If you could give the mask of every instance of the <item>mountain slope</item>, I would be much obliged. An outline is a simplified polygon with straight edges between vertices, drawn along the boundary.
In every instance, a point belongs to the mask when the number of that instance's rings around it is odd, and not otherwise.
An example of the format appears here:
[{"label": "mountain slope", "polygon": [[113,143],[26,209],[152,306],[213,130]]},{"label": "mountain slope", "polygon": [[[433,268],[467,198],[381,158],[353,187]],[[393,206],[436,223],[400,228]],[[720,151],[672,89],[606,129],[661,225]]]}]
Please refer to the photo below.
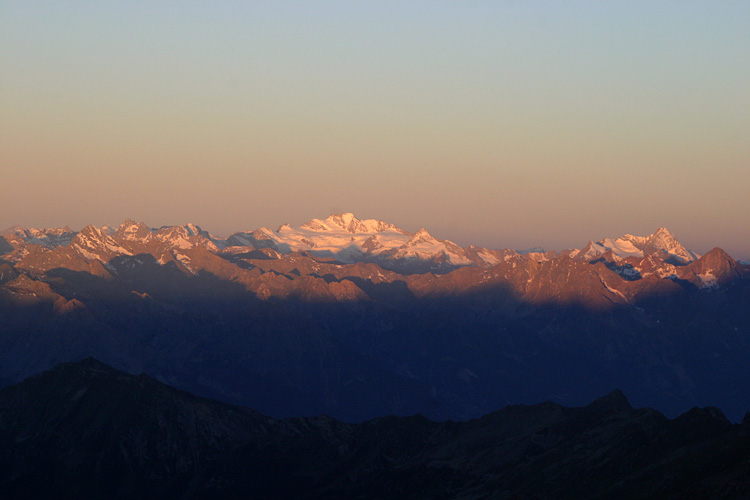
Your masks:
[{"label": "mountain slope", "polygon": [[[750,374],[744,368],[750,352],[750,270],[718,248],[691,262],[677,261],[657,243],[668,238],[644,238],[655,245],[642,256],[618,257],[611,248],[591,259],[537,252],[490,251],[479,247],[460,248],[431,236],[426,230],[409,235],[382,221],[362,221],[348,213],[306,223],[301,231],[328,248],[323,254],[281,247],[273,238],[299,236],[295,229],[237,234],[223,241],[190,224],[155,229],[129,220],[113,231],[90,226],[72,235],[67,245],[48,246],[12,237],[0,265],[0,381],[15,382],[59,362],[94,356],[128,372],[145,372],[197,394],[252,407],[277,417],[324,412],[354,422],[381,415],[421,413],[434,418],[471,419],[500,406],[548,399],[567,404],[581,404],[615,387],[623,387],[637,404],[653,406],[673,417],[695,405],[717,405],[736,421],[750,404]],[[402,238],[383,251],[366,249],[366,241],[392,234]],[[456,268],[447,255],[452,252],[473,262]],[[342,263],[343,248],[348,248],[362,261]],[[438,255],[424,250],[439,247]]]},{"label": "mountain slope", "polygon": [[467,423],[433,422],[420,416],[380,418],[352,426],[327,417],[274,420],[253,411],[199,398],[164,385],[148,377],[124,374],[89,358],[76,364],[69,363],[0,391],[0,482],[3,494],[22,498],[249,498],[535,498],[576,499],[649,498],[745,498],[750,492],[750,440],[748,423],[731,425],[716,408],[694,409],[671,421],[651,409],[633,409],[619,390],[584,407],[568,408],[550,403],[528,406],[510,406]]}]

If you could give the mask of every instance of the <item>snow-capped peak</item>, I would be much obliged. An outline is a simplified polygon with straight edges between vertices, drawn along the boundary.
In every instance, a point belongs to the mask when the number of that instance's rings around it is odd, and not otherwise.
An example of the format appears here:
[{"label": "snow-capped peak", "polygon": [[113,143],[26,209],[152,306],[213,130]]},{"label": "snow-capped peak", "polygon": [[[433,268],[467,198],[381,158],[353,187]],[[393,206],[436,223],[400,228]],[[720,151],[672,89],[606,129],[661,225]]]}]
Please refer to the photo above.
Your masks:
[{"label": "snow-capped peak", "polygon": [[54,248],[58,246],[67,246],[71,241],[76,233],[67,226],[60,228],[47,228],[43,229],[31,228],[26,228],[19,226],[15,226],[3,232],[14,240],[25,243],[38,244],[50,248]]},{"label": "snow-capped peak", "polygon": [[436,242],[436,239],[431,235],[429,233],[425,228],[420,228],[412,237],[406,245],[411,246],[427,242]]},{"label": "snow-capped peak", "polygon": [[629,233],[615,239],[607,238],[595,243],[591,241],[582,249],[571,252],[570,256],[582,259],[591,259],[610,251],[616,256],[620,258],[634,257],[641,258],[648,255],[657,254],[663,254],[667,259],[674,258],[681,262],[689,262],[697,259],[698,255],[682,246],[670,232],[664,227],[660,227],[653,233],[647,236],[636,236]]},{"label": "snow-capped peak", "polygon": [[420,228],[394,255],[399,258],[415,258],[423,260],[445,259],[450,265],[472,265],[472,261],[467,256],[465,250],[449,240],[439,240],[435,238],[424,228]]},{"label": "snow-capped peak", "polygon": [[[297,227],[286,224],[274,232],[264,228],[255,232],[267,239],[272,240],[275,246],[282,252],[305,250],[327,256],[334,256],[345,262],[358,261],[362,254],[377,254],[400,247],[412,236],[389,223],[373,220],[359,220],[350,212],[328,216],[324,219],[314,219]],[[246,233],[231,240],[233,244],[245,241],[257,241],[257,238],[250,238]]]},{"label": "snow-capped peak", "polygon": [[136,222],[130,219],[126,219],[119,227],[114,234],[122,239],[133,240],[146,240],[151,238],[153,231],[150,227],[143,223]]},{"label": "snow-capped peak", "polygon": [[314,219],[300,226],[300,228],[318,232],[330,232],[343,231],[354,234],[364,233],[371,234],[387,231],[403,231],[393,225],[380,220],[369,219],[365,220],[358,219],[353,213],[347,212],[339,214],[334,214],[330,215],[323,220],[319,219]]},{"label": "snow-capped peak", "polygon": [[81,230],[77,235],[80,239],[89,240],[101,240],[106,236],[101,229],[93,225],[88,225]]},{"label": "snow-capped peak", "polygon": [[189,234],[192,236],[203,234],[203,230],[198,226],[192,223],[188,223],[182,226],[183,227],[189,232]]},{"label": "snow-capped peak", "polygon": [[106,235],[100,228],[90,225],[83,228],[73,239],[70,246],[80,254],[86,258],[90,259],[95,258],[107,263],[113,256],[120,255],[130,255],[130,252],[118,245],[112,236]]},{"label": "snow-capped peak", "polygon": [[621,239],[628,239],[635,246],[641,250],[646,255],[660,252],[676,258],[682,262],[689,262],[697,259],[698,255],[687,249],[664,227],[660,227],[657,231],[646,237],[640,237],[628,235]]},{"label": "snow-capped peak", "polygon": [[[324,219],[313,219],[297,227],[285,224],[275,231],[262,228],[252,233],[236,233],[227,240],[228,245],[272,246],[283,254],[293,251],[307,251],[319,256],[333,257],[343,262],[357,262],[363,259],[375,259],[386,261],[403,258],[435,261],[436,258],[449,265],[472,265],[473,261],[468,258],[462,248],[447,240],[438,240],[431,236],[424,228],[412,234],[384,221],[372,219],[360,220],[351,212],[330,215]],[[481,258],[477,258],[477,262],[487,262]]]},{"label": "snow-capped peak", "polygon": [[[155,236],[158,240],[167,243],[170,247],[184,249],[191,248],[197,245],[200,245],[213,251],[218,250],[218,246],[210,234],[203,230],[198,226],[191,223],[177,226],[164,226],[156,231]],[[224,243],[220,241],[218,242],[223,245]]]},{"label": "snow-capped peak", "polygon": [[348,230],[352,226],[356,226],[356,224],[360,222],[354,215],[355,214],[348,212],[338,214],[333,214],[329,216],[324,221],[329,224],[335,225],[344,229]]},{"label": "snow-capped peak", "polygon": [[185,237],[194,236],[200,236],[209,237],[209,234],[198,226],[192,223],[187,223],[187,224],[171,226],[163,226],[156,230],[156,234],[178,234]]}]

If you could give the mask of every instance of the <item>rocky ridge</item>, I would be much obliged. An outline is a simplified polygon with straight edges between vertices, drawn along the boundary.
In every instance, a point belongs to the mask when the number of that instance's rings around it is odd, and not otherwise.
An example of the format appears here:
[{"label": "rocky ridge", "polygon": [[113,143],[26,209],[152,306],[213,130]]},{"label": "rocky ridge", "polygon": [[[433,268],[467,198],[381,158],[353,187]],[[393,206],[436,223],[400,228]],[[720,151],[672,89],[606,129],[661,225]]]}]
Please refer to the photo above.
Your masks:
[{"label": "rocky ridge", "polygon": [[[254,407],[275,416],[322,412],[354,420],[390,413],[422,412],[439,418],[470,418],[504,404],[546,399],[578,403],[618,386],[627,389],[634,399],[674,415],[693,404],[716,404],[736,418],[750,389],[750,377],[743,368],[750,351],[750,269],[717,248],[691,260],[676,260],[681,246],[663,230],[647,237],[627,239],[640,251],[618,256],[615,246],[584,258],[585,252],[520,252],[456,246],[423,230],[410,234],[382,221],[360,221],[349,213],[311,221],[299,228],[261,229],[220,239],[191,224],[156,228],[128,220],[114,230],[89,226],[76,233],[66,230],[26,231],[17,228],[0,239],[0,381],[14,382],[59,362],[93,355],[127,371],[144,371],[199,394]],[[453,255],[467,260],[457,267]]]},{"label": "rocky ridge", "polygon": [[[373,283],[403,281],[415,296],[461,293],[498,284],[510,287],[521,300],[536,302],[554,300],[566,302],[579,300],[593,306],[629,302],[656,287],[665,289],[691,286],[710,289],[735,277],[747,275],[748,269],[719,249],[714,249],[703,258],[685,248],[663,227],[645,238],[630,235],[589,244],[582,249],[562,252],[519,252],[470,246],[463,248],[448,240],[435,239],[425,228],[412,234],[383,221],[358,219],[349,212],[311,221],[296,228],[286,224],[275,231],[264,228],[251,232],[236,233],[225,239],[218,239],[194,224],[153,228],[127,219],[114,232],[88,225],[77,233],[68,228],[47,230],[12,228],[5,235],[9,251],[2,257],[15,273],[21,272],[31,279],[41,279],[53,269],[63,269],[84,272],[111,280],[125,268],[129,273],[153,258],[158,265],[170,265],[185,273],[212,272],[218,277],[240,283],[260,298],[302,296],[331,300],[365,300],[368,294],[346,279],[354,264],[376,264],[366,276],[357,270],[353,276]],[[327,274],[336,278],[335,282],[324,279]]]},{"label": "rocky ridge", "polygon": [[422,416],[380,418],[352,425],[325,416],[276,420],[247,409],[200,398],[164,385],[145,375],[128,375],[90,358],[77,363],[66,363],[0,392],[0,486],[6,496],[18,498],[157,498],[161,499],[246,498],[251,491],[253,498],[409,498],[485,498],[616,499],[647,498],[738,499],[750,496],[749,463],[750,418],[733,426],[717,408],[695,408],[672,420],[649,408],[634,409],[621,391],[615,391],[583,407],[572,408],[550,403],[509,406],[468,422],[433,422]]}]

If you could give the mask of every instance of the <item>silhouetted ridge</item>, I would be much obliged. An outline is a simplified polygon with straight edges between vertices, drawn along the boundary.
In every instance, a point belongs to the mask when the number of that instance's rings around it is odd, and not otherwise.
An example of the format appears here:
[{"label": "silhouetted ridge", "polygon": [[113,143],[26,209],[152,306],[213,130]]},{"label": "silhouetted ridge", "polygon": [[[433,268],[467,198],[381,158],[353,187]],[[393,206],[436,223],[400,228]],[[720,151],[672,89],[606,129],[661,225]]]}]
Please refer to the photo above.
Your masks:
[{"label": "silhouetted ridge", "polygon": [[696,407],[681,415],[675,420],[677,423],[695,425],[712,425],[729,426],[731,423],[720,409],[713,407],[696,408]]},{"label": "silhouetted ridge", "polygon": [[614,412],[621,411],[631,410],[632,407],[623,392],[619,389],[616,389],[608,394],[597,399],[586,407],[589,409],[600,411]]},{"label": "silhouetted ridge", "polygon": [[747,412],[744,416],[741,423],[744,435],[750,435],[750,412]]},{"label": "silhouetted ridge", "polygon": [[[74,363],[66,363],[61,366],[70,365],[75,366],[83,369],[101,372],[112,373],[118,372],[118,370],[116,370],[112,367],[106,364],[91,356],[89,356],[78,362]],[[120,372],[124,374],[126,372]]]},{"label": "silhouetted ridge", "polygon": [[[0,486],[4,498],[216,499],[221,498],[369,499],[490,498],[613,499],[647,498],[738,499],[750,496],[750,477],[745,473],[750,462],[750,442],[745,423],[732,426],[716,408],[693,409],[672,422],[651,409],[633,410],[619,389],[584,407],[568,408],[551,403],[511,406],[470,422],[432,422],[423,416],[378,418],[359,424],[346,424],[329,417],[270,419],[253,411],[192,396],[147,377],[129,375],[89,357],[77,363],[65,363],[0,392]],[[616,417],[602,416],[602,411],[616,411]]]}]

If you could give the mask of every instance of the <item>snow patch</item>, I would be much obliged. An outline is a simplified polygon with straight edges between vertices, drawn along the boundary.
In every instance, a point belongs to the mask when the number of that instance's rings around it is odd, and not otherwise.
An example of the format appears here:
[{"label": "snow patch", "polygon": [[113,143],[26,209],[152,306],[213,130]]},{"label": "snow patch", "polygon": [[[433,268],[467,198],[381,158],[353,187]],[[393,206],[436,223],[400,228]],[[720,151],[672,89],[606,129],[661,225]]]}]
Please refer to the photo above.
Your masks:
[{"label": "snow patch", "polygon": [[709,289],[718,288],[719,286],[718,280],[716,276],[714,276],[712,272],[708,270],[708,272],[701,274],[696,275],[701,279],[701,288],[705,289]]}]

